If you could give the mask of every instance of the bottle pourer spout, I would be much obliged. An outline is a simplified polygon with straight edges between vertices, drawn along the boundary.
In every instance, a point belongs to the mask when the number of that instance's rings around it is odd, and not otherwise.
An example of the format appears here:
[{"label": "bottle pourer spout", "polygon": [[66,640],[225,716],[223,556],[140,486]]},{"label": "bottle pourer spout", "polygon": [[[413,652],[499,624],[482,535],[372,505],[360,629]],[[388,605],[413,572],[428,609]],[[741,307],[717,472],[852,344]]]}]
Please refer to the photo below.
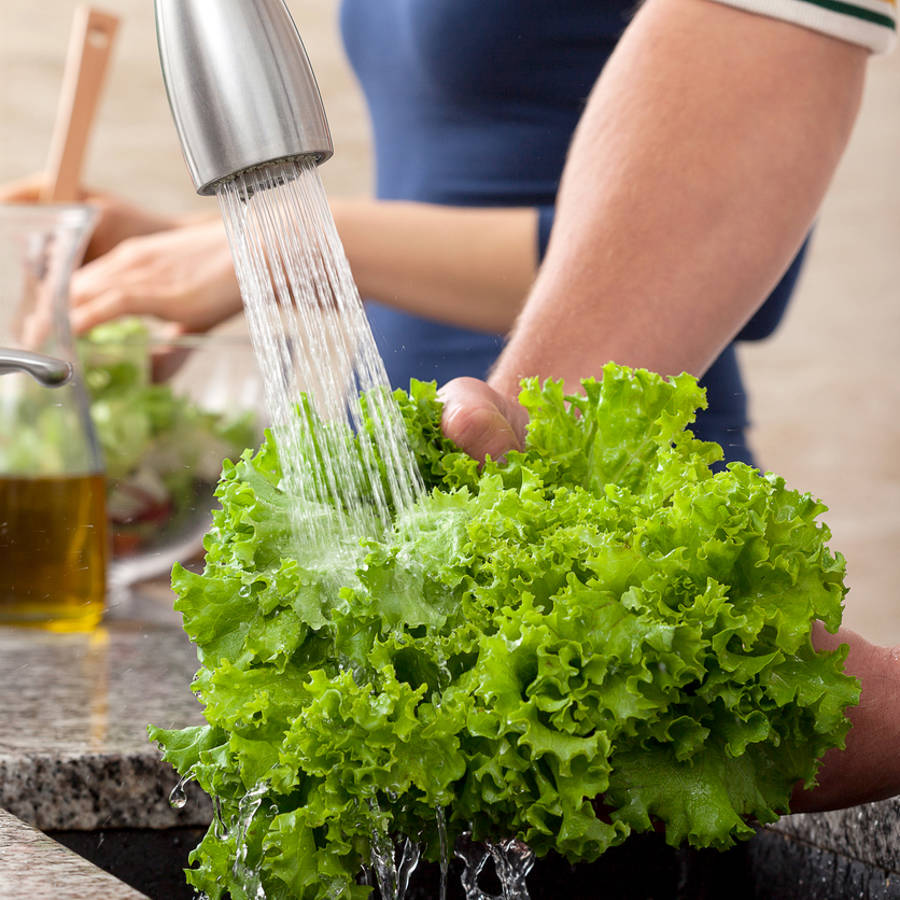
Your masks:
[{"label": "bottle pourer spout", "polygon": [[157,32],[162,70],[168,97],[185,158],[199,195],[215,194],[216,185],[240,172],[278,160],[311,156],[319,163],[333,155],[333,145],[317,83],[300,36],[283,0],[155,0]]}]

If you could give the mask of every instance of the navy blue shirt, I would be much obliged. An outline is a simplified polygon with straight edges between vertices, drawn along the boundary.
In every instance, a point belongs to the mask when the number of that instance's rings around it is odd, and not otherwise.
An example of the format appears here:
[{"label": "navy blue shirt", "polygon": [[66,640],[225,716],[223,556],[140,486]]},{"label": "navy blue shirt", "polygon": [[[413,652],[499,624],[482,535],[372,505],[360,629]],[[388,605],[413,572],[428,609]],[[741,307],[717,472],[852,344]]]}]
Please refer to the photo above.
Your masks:
[{"label": "navy blue shirt", "polygon": [[[342,0],[341,23],[347,54],[362,86],[372,120],[376,169],[376,194],[378,198],[464,206],[533,206],[539,209],[539,254],[543,255],[553,218],[553,205],[571,137],[592,86],[625,27],[635,4],[610,0]],[[484,378],[502,348],[502,337],[444,325],[368,301],[367,312],[392,385],[406,387],[411,377],[442,383],[461,374]],[[750,459],[742,434],[746,424],[745,400],[734,351],[730,346],[703,379],[711,406],[698,433],[724,444],[729,458]],[[773,296],[741,336],[761,337],[776,325],[800,269],[798,259]]]}]

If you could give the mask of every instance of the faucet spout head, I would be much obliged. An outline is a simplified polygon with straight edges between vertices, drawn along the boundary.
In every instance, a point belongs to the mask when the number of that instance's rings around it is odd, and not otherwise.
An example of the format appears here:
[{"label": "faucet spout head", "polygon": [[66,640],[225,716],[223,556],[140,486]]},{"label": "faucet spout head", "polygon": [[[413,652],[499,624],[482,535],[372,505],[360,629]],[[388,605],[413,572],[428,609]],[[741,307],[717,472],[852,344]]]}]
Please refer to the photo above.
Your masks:
[{"label": "faucet spout head", "polygon": [[240,172],[282,159],[304,156],[323,162],[333,154],[333,145],[316,80],[298,32],[283,0],[155,0],[157,33],[163,77],[182,148],[197,191],[202,195],[214,194],[218,183]]}]

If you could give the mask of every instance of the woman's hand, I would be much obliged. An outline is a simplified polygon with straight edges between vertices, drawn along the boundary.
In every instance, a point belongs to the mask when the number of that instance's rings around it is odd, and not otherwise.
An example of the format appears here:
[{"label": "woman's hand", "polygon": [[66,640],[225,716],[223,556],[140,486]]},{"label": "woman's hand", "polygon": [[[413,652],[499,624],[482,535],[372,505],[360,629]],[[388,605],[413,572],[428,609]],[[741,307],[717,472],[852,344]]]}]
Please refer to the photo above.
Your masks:
[{"label": "woman's hand", "polygon": [[[104,255],[124,240],[149,234],[175,227],[180,223],[177,217],[160,215],[142,209],[115,195],[90,189],[84,189],[79,192],[78,201],[95,207],[100,213],[85,254],[84,260],[88,262]],[[40,201],[46,181],[45,175],[34,175],[0,187],[0,202],[7,203],[36,204]]]},{"label": "woman's hand", "polygon": [[[151,315],[173,323],[180,332],[205,331],[241,310],[241,300],[223,226],[218,216],[165,216],[152,213],[109,193],[85,189],[79,193],[78,201],[98,208],[99,217],[88,246],[82,267],[74,273],[70,289],[73,328],[80,333],[104,321],[125,315]],[[45,184],[44,175],[36,175],[0,187],[0,202],[39,204]]]},{"label": "woman's hand", "polygon": [[223,224],[218,220],[168,229],[149,236],[130,238],[117,244],[110,252],[84,266],[73,275],[70,291],[73,327],[79,334],[102,322],[125,315],[151,315],[175,324],[181,333],[206,331],[241,310],[242,303]]}]

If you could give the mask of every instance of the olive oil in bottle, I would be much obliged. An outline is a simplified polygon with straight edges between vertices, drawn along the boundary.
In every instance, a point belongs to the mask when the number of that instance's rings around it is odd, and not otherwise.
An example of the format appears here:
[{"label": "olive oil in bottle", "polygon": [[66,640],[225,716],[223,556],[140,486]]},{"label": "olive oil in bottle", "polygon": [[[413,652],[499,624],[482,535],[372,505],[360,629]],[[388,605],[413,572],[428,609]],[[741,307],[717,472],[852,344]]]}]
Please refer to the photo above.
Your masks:
[{"label": "olive oil in bottle", "polygon": [[88,631],[98,624],[103,615],[108,547],[105,476],[97,474],[70,476],[0,476],[0,624],[29,625],[57,631]]}]

